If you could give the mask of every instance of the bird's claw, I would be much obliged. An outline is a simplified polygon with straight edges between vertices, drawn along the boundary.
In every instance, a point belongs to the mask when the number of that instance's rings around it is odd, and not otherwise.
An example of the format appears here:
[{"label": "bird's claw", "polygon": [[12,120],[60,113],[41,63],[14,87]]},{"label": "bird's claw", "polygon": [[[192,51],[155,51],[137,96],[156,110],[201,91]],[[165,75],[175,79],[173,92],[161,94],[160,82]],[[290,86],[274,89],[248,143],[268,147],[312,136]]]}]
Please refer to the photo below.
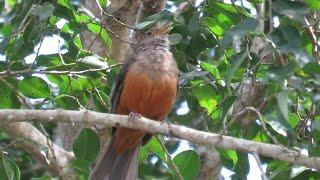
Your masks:
[{"label": "bird's claw", "polygon": [[137,118],[142,118],[142,115],[138,113],[132,112],[130,112],[129,115],[129,121],[133,121],[131,122],[134,123],[134,119]]},{"label": "bird's claw", "polygon": [[167,120],[163,121],[162,122],[162,123],[166,123],[168,126],[169,131],[168,129],[169,136],[170,135],[174,134],[173,133],[173,132],[171,128],[171,123]]}]

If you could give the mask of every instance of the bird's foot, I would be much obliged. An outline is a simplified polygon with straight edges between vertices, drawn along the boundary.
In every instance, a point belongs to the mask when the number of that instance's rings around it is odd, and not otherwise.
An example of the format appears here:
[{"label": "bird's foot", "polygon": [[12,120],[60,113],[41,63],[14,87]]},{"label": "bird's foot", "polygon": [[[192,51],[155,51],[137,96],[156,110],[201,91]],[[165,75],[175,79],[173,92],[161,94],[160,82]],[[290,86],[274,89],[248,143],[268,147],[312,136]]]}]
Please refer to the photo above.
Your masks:
[{"label": "bird's foot", "polygon": [[162,122],[162,123],[166,123],[168,126],[168,133],[171,137],[173,134],[173,132],[171,128],[171,124],[167,119],[163,121]]},{"label": "bird's foot", "polygon": [[135,117],[136,118],[142,118],[142,115],[138,113],[130,112],[129,115],[129,121],[130,121],[134,124]]}]

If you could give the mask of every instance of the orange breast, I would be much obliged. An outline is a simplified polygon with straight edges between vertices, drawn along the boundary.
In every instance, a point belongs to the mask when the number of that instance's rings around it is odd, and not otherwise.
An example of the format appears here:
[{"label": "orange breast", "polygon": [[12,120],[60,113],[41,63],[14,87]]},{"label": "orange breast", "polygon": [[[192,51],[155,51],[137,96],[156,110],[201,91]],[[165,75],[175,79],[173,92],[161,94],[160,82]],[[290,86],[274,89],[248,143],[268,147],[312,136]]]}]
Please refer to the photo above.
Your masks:
[{"label": "orange breast", "polygon": [[[124,82],[124,86],[121,93],[120,101],[118,106],[117,113],[122,114],[128,114],[131,112],[138,113],[145,117],[152,119],[161,121],[165,118],[167,114],[171,111],[175,98],[177,91],[177,78],[172,77],[164,73],[156,76],[151,77],[145,74],[138,73],[134,72],[128,72],[127,77]],[[114,147],[118,153],[122,153],[138,144],[142,139],[146,132],[125,128],[117,128],[117,129],[114,135],[115,139]]]},{"label": "orange breast", "polygon": [[156,78],[149,77],[145,74],[141,74],[133,72],[127,75],[121,95],[118,109],[118,113],[125,114],[132,112],[138,113],[145,117],[152,119],[159,120],[163,120],[168,113],[170,112],[173,105],[177,90],[177,79],[164,74],[154,77]]}]

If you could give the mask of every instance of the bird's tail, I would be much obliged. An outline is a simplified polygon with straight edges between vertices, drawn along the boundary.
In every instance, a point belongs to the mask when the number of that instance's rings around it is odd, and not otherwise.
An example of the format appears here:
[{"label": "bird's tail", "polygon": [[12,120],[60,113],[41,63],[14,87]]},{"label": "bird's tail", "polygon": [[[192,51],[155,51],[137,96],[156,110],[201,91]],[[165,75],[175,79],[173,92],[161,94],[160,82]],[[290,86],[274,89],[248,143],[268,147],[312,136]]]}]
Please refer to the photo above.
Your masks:
[{"label": "bird's tail", "polygon": [[139,151],[141,144],[142,143],[139,144],[134,148],[120,155],[117,154],[114,147],[113,146],[114,141],[114,137],[112,137],[110,142],[106,151],[95,166],[91,172],[89,179],[90,180],[136,180],[138,175],[138,163]]}]

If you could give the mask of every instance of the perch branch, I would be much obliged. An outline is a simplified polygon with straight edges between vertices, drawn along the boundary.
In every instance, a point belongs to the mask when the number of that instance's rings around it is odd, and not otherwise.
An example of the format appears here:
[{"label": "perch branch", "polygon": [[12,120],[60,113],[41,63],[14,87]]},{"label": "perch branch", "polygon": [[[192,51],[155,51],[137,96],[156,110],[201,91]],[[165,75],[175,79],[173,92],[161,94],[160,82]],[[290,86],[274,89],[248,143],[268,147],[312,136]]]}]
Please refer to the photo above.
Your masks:
[{"label": "perch branch", "polygon": [[187,140],[193,143],[218,147],[226,149],[233,149],[241,152],[254,153],[254,152],[264,156],[302,165],[319,170],[320,170],[320,158],[307,156],[300,153],[299,151],[287,148],[282,146],[252,141],[206,132],[196,130],[182,126],[158,122],[145,118],[136,117],[132,122],[126,115],[120,115],[101,113],[90,111],[70,111],[58,109],[56,110],[16,110],[4,109],[0,111],[0,120],[2,123],[7,125],[16,122],[31,120],[36,120],[40,122],[70,122],[74,123],[97,124],[104,125],[108,127],[126,127],[145,131],[151,133],[155,133],[168,134],[172,136]]},{"label": "perch branch", "polygon": [[[48,167],[49,171],[56,175],[65,175],[71,173],[67,167],[68,162],[74,157],[73,153],[64,150],[54,144],[50,140],[48,144],[47,138],[37,129],[32,125],[26,122],[12,123],[8,124],[0,122],[0,128],[2,129],[11,136],[17,139],[24,139],[24,141],[15,142],[14,146],[22,149],[32,154],[34,158],[38,160],[43,166]],[[45,153],[43,152],[41,147],[45,147],[49,150]],[[54,150],[54,154],[51,152],[50,148]],[[50,143],[51,147],[48,146]]]}]

